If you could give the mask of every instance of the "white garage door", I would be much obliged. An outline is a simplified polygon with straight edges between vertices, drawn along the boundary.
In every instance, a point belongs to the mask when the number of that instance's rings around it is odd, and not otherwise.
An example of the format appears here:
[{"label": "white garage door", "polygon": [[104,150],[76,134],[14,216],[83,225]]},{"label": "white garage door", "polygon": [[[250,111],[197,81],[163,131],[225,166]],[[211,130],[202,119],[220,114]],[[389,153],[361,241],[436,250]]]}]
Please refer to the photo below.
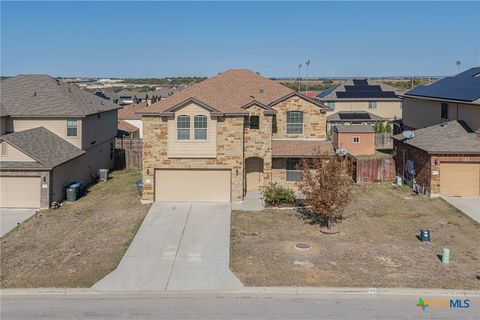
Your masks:
[{"label": "white garage door", "polygon": [[480,163],[440,163],[440,192],[442,195],[453,196],[476,196],[480,195]]},{"label": "white garage door", "polygon": [[155,175],[155,201],[206,202],[230,202],[230,192],[231,188],[230,177],[230,170],[216,170],[194,169],[184,169],[166,170],[157,169]]},{"label": "white garage door", "polygon": [[39,177],[0,177],[1,199],[0,207],[17,208],[40,208],[40,196],[41,186]]}]

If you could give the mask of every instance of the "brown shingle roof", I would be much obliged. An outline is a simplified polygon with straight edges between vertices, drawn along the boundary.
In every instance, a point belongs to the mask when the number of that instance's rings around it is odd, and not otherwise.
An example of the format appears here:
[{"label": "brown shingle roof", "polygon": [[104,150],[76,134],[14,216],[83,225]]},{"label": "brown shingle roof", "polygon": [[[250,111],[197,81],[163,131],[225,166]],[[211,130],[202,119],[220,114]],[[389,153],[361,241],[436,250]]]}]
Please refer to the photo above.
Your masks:
[{"label": "brown shingle roof", "polygon": [[321,140],[295,140],[272,140],[272,157],[276,158],[293,157],[297,157],[304,158],[313,157],[317,152],[328,153],[334,154],[333,146],[331,141]]},{"label": "brown shingle roof", "polygon": [[[208,106],[218,112],[229,114],[246,114],[246,112],[242,107],[254,100],[264,105],[268,105],[290,95],[295,95],[294,91],[278,83],[249,70],[243,69],[232,69],[217,75],[192,86],[166,99],[153,104],[139,112],[149,114],[155,114],[167,112],[181,105],[190,99],[194,99]],[[326,108],[325,106],[306,97],[302,96],[304,98],[315,103],[321,107]]]},{"label": "brown shingle roof", "polygon": [[372,133],[372,135],[375,131],[373,127],[369,125],[337,125],[334,127],[334,131],[338,132],[357,133]]},{"label": "brown shingle roof", "polygon": [[416,130],[415,129],[413,138],[406,140],[401,133],[392,137],[395,140],[400,141],[426,151],[431,154],[480,154],[480,137],[471,131],[471,129],[462,121],[455,121],[457,120]]},{"label": "brown shingle roof", "polygon": [[137,104],[132,104],[124,106],[123,108],[118,110],[118,120],[142,120],[142,115],[135,113],[146,108],[148,104],[144,103],[141,103]]},{"label": "brown shingle roof", "polygon": [[139,128],[125,121],[121,120],[120,122],[119,120],[117,126],[118,130],[124,131],[130,133],[136,132],[139,131]]}]

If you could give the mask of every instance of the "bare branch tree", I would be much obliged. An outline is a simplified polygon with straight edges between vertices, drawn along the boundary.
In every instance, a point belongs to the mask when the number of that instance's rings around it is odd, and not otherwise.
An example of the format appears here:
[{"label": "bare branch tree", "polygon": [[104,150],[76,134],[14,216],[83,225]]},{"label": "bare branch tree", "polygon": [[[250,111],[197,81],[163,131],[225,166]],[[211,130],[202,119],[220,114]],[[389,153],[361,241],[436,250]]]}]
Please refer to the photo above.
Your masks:
[{"label": "bare branch tree", "polygon": [[330,223],[340,221],[343,217],[343,210],[353,197],[352,191],[353,181],[351,175],[351,166],[348,159],[336,154],[332,155],[327,153],[317,152],[314,159],[308,160],[303,160],[299,165],[302,172],[302,179],[299,184],[299,188],[306,197],[306,202],[311,208],[312,213],[316,215],[326,223],[328,229],[332,228]]}]

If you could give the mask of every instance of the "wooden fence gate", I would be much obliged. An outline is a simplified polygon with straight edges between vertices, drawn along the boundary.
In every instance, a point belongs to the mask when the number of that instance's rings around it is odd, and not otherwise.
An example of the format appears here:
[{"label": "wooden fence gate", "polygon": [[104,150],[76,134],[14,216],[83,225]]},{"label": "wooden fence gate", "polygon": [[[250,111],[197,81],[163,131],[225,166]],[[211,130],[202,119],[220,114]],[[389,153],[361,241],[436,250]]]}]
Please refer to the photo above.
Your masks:
[{"label": "wooden fence gate", "polygon": [[142,169],[142,149],[143,144],[141,139],[117,138],[116,141],[116,153],[115,165],[117,169]]}]

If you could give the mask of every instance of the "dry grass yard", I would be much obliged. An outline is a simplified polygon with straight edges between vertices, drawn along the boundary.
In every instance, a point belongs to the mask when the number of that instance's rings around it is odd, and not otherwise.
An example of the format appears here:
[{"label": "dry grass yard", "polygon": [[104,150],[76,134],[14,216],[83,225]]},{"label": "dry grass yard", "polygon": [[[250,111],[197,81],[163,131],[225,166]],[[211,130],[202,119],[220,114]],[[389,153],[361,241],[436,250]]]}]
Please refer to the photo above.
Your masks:
[{"label": "dry grass yard", "polygon": [[1,287],[89,287],[111,271],[117,266],[150,206],[141,205],[135,182],[140,175],[135,171],[118,171],[111,174],[111,179],[103,183],[98,183],[89,188],[87,195],[73,203],[67,203],[58,209],[41,211],[23,223],[18,230],[13,230],[1,239]]},{"label": "dry grass yard", "polygon": [[[341,233],[331,235],[320,233],[318,225],[313,225],[300,213],[294,210],[266,210],[262,212],[234,212],[232,218],[231,247],[231,268],[244,284],[250,286],[315,286],[338,287],[394,287],[480,289],[480,282],[474,275],[480,271],[480,225],[441,199],[428,199],[414,194],[408,189],[395,187],[388,183],[356,185],[356,198],[345,211],[345,221],[335,226]],[[431,229],[432,243],[421,243],[417,237],[420,229],[425,227]],[[450,248],[450,264],[442,264],[439,257],[444,247]],[[299,250],[294,246],[298,243],[310,244],[310,250]]]}]

